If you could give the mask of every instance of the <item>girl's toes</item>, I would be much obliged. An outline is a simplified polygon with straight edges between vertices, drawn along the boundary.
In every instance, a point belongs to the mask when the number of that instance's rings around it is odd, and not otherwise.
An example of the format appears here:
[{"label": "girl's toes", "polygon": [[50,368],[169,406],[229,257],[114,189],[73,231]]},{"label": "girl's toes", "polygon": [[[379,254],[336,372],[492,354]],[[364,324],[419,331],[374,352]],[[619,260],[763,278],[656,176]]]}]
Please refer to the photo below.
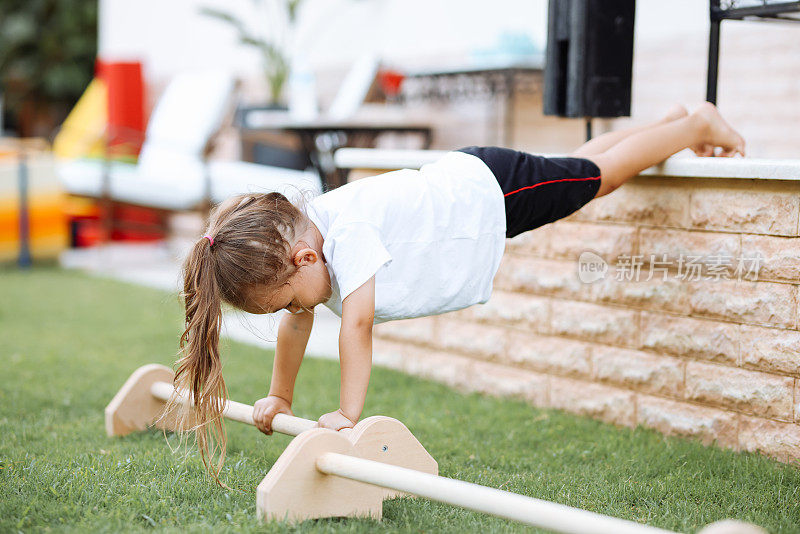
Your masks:
[{"label": "girl's toes", "polygon": [[740,139],[741,140],[731,148],[727,150],[723,150],[721,155],[725,157],[734,157],[737,153],[744,157],[745,157],[745,145],[744,141]]},{"label": "girl's toes", "polygon": [[704,144],[702,145],[698,145],[692,148],[695,154],[700,157],[708,157],[714,155],[713,146],[709,144]]}]

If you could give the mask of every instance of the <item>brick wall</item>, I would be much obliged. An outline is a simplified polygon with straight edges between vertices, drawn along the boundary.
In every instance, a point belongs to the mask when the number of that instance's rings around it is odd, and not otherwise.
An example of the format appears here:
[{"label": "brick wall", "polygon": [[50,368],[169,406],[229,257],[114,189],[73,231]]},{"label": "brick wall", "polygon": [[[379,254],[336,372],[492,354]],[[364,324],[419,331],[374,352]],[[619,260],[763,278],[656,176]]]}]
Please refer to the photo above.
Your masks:
[{"label": "brick wall", "polygon": [[[434,317],[387,323],[375,327],[375,358],[384,364],[466,390],[525,399],[533,405],[562,409],[625,426],[643,425],[664,433],[691,437],[737,450],[761,452],[783,461],[800,459],[800,328],[798,317],[800,293],[800,181],[686,178],[642,176],[563,220],[509,240],[489,303]],[[579,256],[589,250],[609,264],[604,279],[584,284],[578,276]]]}]

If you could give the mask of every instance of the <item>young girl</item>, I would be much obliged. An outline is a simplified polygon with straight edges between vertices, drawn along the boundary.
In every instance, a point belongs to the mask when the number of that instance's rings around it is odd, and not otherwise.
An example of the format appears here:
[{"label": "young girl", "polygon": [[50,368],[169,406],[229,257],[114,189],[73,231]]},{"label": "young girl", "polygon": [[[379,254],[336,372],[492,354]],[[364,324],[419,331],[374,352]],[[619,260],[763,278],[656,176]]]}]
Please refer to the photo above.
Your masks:
[{"label": "young girl", "polygon": [[272,418],[278,413],[291,414],[294,384],[314,320],[313,307],[323,303],[342,317],[339,344],[341,379],[338,409],[320,416],[317,425],[336,430],[353,426],[361,416],[370,376],[372,325],[378,322],[443,313],[487,301],[504,248],[505,239],[565,217],[593,199],[608,194],[635,175],[688,147],[701,156],[744,154],[744,141],[708,102],[689,115],[682,106],[673,107],[663,119],[653,124],[597,136],[567,158],[547,158],[501,148],[464,148],[418,170],[396,171],[354,182],[314,198],[302,212],[279,193],[241,195],[228,200],[213,212],[206,234],[194,246],[184,265],[186,322],[175,385],[193,393],[197,441],[205,463],[212,443],[221,447],[216,474],[224,461],[225,437],[221,414],[226,393],[218,347],[224,302],[251,313],[290,312],[281,318],[269,395],[255,402],[254,419],[260,431],[270,434]]}]

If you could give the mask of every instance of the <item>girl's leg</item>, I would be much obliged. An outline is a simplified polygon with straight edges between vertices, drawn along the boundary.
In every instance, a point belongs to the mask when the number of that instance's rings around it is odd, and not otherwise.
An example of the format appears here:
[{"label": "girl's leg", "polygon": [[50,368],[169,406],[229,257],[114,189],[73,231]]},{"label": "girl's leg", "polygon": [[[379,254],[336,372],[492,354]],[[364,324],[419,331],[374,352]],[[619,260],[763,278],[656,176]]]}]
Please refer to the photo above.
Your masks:
[{"label": "girl's leg", "polygon": [[605,133],[594,138],[586,142],[571,154],[570,156],[588,158],[586,157],[604,152],[617,143],[633,134],[680,119],[688,115],[686,108],[679,104],[675,104],[667,113],[664,117],[652,123],[648,124]]},{"label": "girl's leg", "polygon": [[705,103],[690,115],[674,121],[637,131],[628,136],[601,153],[586,156],[600,168],[602,178],[600,187],[595,198],[609,193],[640,172],[663,161],[672,155],[688,147],[707,145],[723,147],[720,156],[733,156],[737,151],[744,157],[744,140],[723,119],[713,104]]}]

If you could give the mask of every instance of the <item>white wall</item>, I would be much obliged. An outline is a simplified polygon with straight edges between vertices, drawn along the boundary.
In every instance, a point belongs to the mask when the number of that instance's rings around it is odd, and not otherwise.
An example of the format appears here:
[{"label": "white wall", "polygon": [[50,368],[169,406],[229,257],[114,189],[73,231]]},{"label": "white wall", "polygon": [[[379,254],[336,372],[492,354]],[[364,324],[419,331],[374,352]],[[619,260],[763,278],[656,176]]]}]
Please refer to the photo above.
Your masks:
[{"label": "white wall", "polygon": [[[490,4],[485,0],[305,0],[295,47],[306,55],[313,66],[327,68],[348,64],[366,52],[377,52],[387,61],[405,64],[434,63],[444,58],[467,55],[472,49],[491,46],[502,32],[524,32],[543,47],[546,33],[546,0],[495,0]],[[265,20],[253,11],[253,2],[244,0],[100,0],[99,55],[107,60],[136,59],[143,61],[147,77],[162,79],[181,69],[207,66],[229,68],[242,75],[259,73],[259,56],[251,48],[239,46],[234,32],[225,25],[198,13],[200,6],[212,6],[234,12],[249,21]]]},{"label": "white wall", "polygon": [[[227,3],[222,0],[106,0],[100,0],[99,19],[98,54],[104,60],[141,60],[144,66],[147,79],[167,78],[172,74],[181,70],[209,66],[222,66],[243,73],[253,70],[258,63],[258,56],[252,49],[237,46],[234,32],[217,21],[198,14],[200,5],[219,6]],[[235,7],[246,6],[245,2],[228,2],[230,11]]]},{"label": "white wall", "polygon": [[[434,63],[444,58],[464,56],[474,49],[491,46],[502,32],[524,32],[543,49],[545,44],[547,0],[353,0],[306,0],[301,11],[301,23],[297,33],[297,47],[310,58],[315,67],[329,67],[347,64],[365,52],[377,52],[387,60],[405,64]],[[101,57],[109,59],[142,59],[148,72],[160,79],[179,70],[209,65],[230,68],[242,74],[259,72],[258,56],[252,49],[238,45],[233,31],[224,25],[197,13],[201,6],[217,7],[230,11],[249,21],[254,29],[263,31],[266,17],[254,11],[253,1],[243,0],[100,0],[99,49]],[[704,0],[639,0],[637,4],[636,25],[636,45],[648,45],[680,35],[688,35],[705,39],[708,31],[708,2]]]},{"label": "white wall", "polygon": [[[465,60],[474,49],[490,47],[503,32],[525,32],[534,43],[545,46],[547,0],[305,0],[295,48],[307,55],[312,66],[318,71],[341,71],[365,52],[378,52],[385,62],[399,67],[444,65]],[[138,59],[143,61],[148,84],[159,86],[179,70],[206,67],[228,68],[249,81],[247,99],[257,101],[266,94],[258,55],[250,48],[240,46],[233,31],[217,21],[198,14],[199,6],[225,7],[253,23],[254,29],[264,29],[251,0],[100,0],[99,55],[105,59]],[[795,132],[800,114],[800,25],[732,22],[723,22],[718,102],[726,115],[745,135],[753,156],[776,157],[797,156],[800,144]],[[705,98],[708,33],[708,0],[637,0],[635,34],[632,113],[636,122],[657,116],[671,102],[697,103]],[[322,100],[334,93],[341,78],[329,81],[318,75],[317,86]],[[623,118],[612,125],[615,129],[629,122]]]}]

